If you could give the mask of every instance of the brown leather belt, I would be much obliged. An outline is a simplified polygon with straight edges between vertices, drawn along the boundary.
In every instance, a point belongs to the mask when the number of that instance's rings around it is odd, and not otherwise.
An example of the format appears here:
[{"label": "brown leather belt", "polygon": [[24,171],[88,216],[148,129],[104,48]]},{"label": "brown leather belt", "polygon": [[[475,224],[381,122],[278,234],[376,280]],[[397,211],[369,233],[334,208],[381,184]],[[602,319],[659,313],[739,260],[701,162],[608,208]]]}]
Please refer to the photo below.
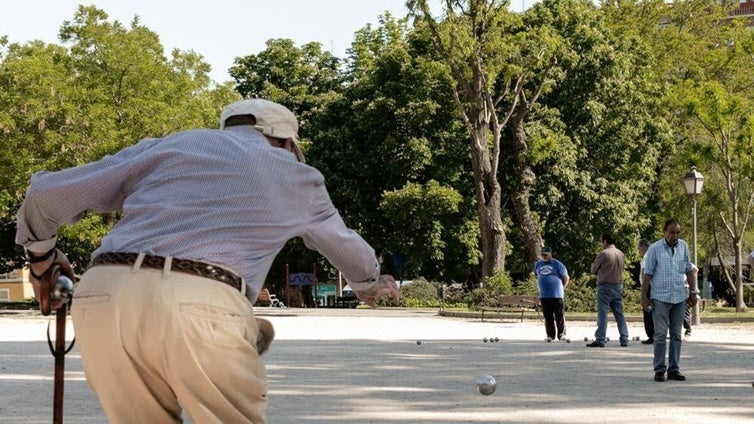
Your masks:
[{"label": "brown leather belt", "polygon": [[[184,259],[172,258],[171,271],[179,272],[206,278],[215,280],[226,284],[240,291],[242,287],[242,278],[239,276],[227,270],[209,264],[191,260]],[[92,267],[98,265],[134,265],[139,255],[135,253],[113,252],[99,254],[93,258],[88,267]],[[164,269],[165,257],[145,255],[140,267],[159,269]]]}]

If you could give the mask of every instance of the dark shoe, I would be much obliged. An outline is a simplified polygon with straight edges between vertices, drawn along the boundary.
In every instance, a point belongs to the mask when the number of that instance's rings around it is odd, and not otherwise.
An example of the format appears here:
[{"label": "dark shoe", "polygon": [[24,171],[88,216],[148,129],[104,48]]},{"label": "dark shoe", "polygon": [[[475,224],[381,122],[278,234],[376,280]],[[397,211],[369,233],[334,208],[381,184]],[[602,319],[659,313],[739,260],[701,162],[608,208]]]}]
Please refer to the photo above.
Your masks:
[{"label": "dark shoe", "polygon": [[628,345],[628,343],[621,343],[620,346],[623,347],[627,347]]},{"label": "dark shoe", "polygon": [[648,339],[640,342],[642,343],[640,344],[652,344],[654,343],[653,339]]},{"label": "dark shoe", "polygon": [[690,337],[692,334],[691,330],[686,330],[685,333],[685,337]]},{"label": "dark shoe", "polygon": [[675,372],[669,372],[667,376],[668,380],[685,381],[686,379],[687,378],[678,371],[673,371]]},{"label": "dark shoe", "polygon": [[600,344],[596,341],[594,341],[594,342],[586,344],[586,347],[598,347],[602,348],[606,347],[604,345]]},{"label": "dark shoe", "polygon": [[654,379],[655,382],[663,382],[667,379],[665,377],[665,373],[662,371],[658,371],[660,372],[655,372]]}]

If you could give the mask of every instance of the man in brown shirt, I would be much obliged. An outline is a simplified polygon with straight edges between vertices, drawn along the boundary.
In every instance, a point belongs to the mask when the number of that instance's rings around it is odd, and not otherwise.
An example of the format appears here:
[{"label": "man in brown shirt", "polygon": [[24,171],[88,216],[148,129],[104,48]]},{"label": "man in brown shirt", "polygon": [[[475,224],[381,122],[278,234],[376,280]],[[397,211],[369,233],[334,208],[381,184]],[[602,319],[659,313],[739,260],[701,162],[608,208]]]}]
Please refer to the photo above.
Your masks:
[{"label": "man in brown shirt", "polygon": [[608,308],[612,310],[617,324],[620,336],[620,346],[628,346],[628,333],[626,321],[623,312],[622,296],[623,286],[622,275],[625,265],[625,258],[624,253],[615,247],[613,236],[609,234],[603,234],[601,241],[602,248],[591,266],[591,272],[597,275],[597,328],[594,341],[585,346],[590,347],[605,347],[606,341],[607,314]]}]

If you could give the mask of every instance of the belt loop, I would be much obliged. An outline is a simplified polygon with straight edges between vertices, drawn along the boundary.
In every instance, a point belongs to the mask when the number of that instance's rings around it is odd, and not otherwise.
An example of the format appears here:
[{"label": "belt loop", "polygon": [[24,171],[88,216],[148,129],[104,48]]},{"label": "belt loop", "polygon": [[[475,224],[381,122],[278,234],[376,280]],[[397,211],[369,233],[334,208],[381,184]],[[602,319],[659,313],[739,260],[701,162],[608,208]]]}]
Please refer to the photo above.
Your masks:
[{"label": "belt loop", "polygon": [[162,278],[166,279],[169,278],[172,267],[173,256],[167,256],[165,259],[163,268],[162,277]]},{"label": "belt loop", "polygon": [[244,278],[241,278],[241,286],[240,290],[242,297],[246,297],[247,286]]},{"label": "belt loop", "polygon": [[132,267],[131,273],[137,273],[140,269],[143,261],[146,255],[144,252],[140,252],[142,253],[139,253]]}]

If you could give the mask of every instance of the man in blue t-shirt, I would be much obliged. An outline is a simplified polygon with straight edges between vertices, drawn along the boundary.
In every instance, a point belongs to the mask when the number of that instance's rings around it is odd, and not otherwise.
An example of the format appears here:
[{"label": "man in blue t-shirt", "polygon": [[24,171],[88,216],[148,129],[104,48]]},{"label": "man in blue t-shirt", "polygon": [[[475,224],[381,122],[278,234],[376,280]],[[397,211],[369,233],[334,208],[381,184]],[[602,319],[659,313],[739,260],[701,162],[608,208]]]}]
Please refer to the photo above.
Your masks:
[{"label": "man in blue t-shirt", "polygon": [[568,285],[569,279],[568,271],[563,263],[552,257],[552,248],[544,246],[541,250],[542,259],[536,262],[534,268],[534,272],[537,278],[538,289],[541,302],[547,336],[550,339],[554,339],[556,335],[556,326],[558,340],[566,338],[564,314],[564,289]]}]

